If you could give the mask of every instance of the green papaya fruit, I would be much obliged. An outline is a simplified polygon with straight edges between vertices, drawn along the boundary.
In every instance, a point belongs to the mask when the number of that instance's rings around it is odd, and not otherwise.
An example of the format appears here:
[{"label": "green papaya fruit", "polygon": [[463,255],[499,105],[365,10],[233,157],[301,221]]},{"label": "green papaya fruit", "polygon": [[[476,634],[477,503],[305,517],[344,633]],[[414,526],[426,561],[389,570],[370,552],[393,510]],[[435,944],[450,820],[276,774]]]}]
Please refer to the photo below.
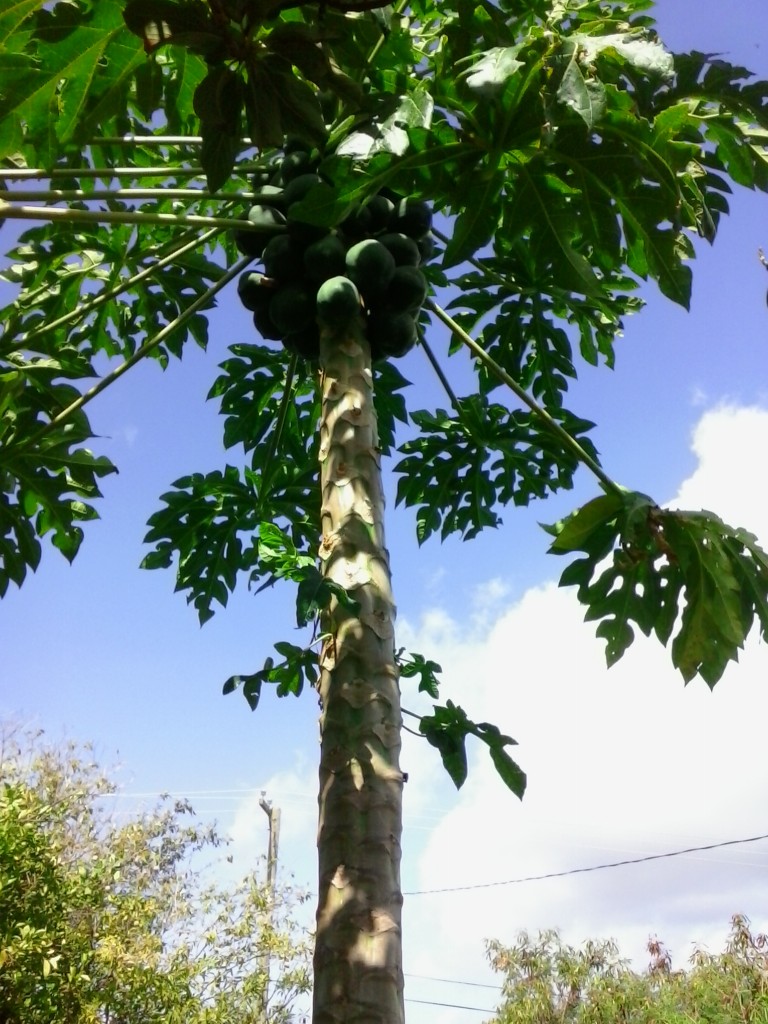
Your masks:
[{"label": "green papaya fruit", "polygon": [[394,209],[394,203],[382,194],[376,194],[364,205],[368,211],[370,219],[369,230],[369,235],[376,235],[387,230],[390,224]]},{"label": "green papaya fruit", "polygon": [[392,232],[380,236],[377,240],[391,252],[397,266],[408,266],[417,267],[421,261],[421,257],[418,244],[410,237],[402,233]]},{"label": "green papaya fruit", "polygon": [[316,302],[315,293],[300,283],[291,283],[276,289],[269,305],[269,314],[272,321],[282,336],[290,332],[303,330],[314,322]]},{"label": "green papaya fruit", "polygon": [[422,263],[428,262],[434,254],[435,250],[435,240],[434,236],[431,232],[429,232],[417,241]]},{"label": "green papaya fruit", "polygon": [[303,250],[314,243],[329,236],[330,234],[330,229],[291,218],[289,210],[287,229],[288,236]]},{"label": "green papaya fruit", "polygon": [[250,231],[246,229],[238,229],[234,234],[235,243],[239,251],[244,255],[256,257],[261,256],[270,239],[285,228],[286,220],[283,214],[269,206],[258,204],[250,208],[246,219],[259,230]]},{"label": "green papaya fruit", "polygon": [[357,243],[346,252],[347,275],[357,286],[367,303],[372,303],[385,293],[395,271],[395,261],[391,252],[376,239],[367,239]]},{"label": "green papaya fruit", "polygon": [[310,144],[301,136],[295,133],[290,133],[286,136],[284,150],[285,154],[287,155],[299,152],[304,152],[309,153],[311,150]]},{"label": "green papaya fruit", "polygon": [[417,337],[417,328],[415,318],[407,312],[396,313],[383,311],[369,316],[367,322],[367,335],[371,348],[372,358],[399,358],[405,355],[414,347]]},{"label": "green papaya fruit", "polygon": [[243,255],[256,258],[262,255],[264,249],[268,241],[268,237],[262,234],[244,229],[236,229],[233,234],[233,238],[238,251]]},{"label": "green papaya fruit", "polygon": [[297,149],[286,153],[281,165],[281,178],[284,185],[288,185],[292,181],[302,175],[313,173],[316,166],[316,162],[308,151]]},{"label": "green papaya fruit", "polygon": [[316,361],[319,357],[319,332],[317,326],[313,324],[300,331],[293,331],[286,333],[283,339],[283,345],[286,350],[296,354],[308,361]]},{"label": "green papaya fruit", "polygon": [[281,185],[265,184],[258,190],[258,203],[263,206],[282,208],[284,205],[284,190]]},{"label": "green papaya fruit", "polygon": [[371,222],[372,220],[370,210],[365,206],[355,207],[344,219],[339,226],[340,230],[347,239],[353,242],[361,240],[370,236],[371,232]]},{"label": "green papaya fruit", "polygon": [[330,326],[335,327],[349,321],[361,313],[361,297],[356,285],[347,277],[338,275],[323,282],[317,292],[317,316],[318,320]]},{"label": "green papaya fruit", "polygon": [[237,286],[239,299],[245,308],[253,312],[268,305],[274,293],[271,283],[261,274],[251,271],[247,271],[239,277]]},{"label": "green papaya fruit", "polygon": [[320,176],[314,173],[306,173],[298,175],[288,182],[284,190],[284,200],[287,208],[304,198],[315,185],[322,183]]},{"label": "green papaya fruit", "polygon": [[410,266],[402,266],[396,268],[385,295],[384,300],[387,308],[395,313],[408,312],[414,315],[418,313],[426,298],[428,290],[427,280],[422,272],[417,268]]},{"label": "green papaya fruit", "polygon": [[271,239],[264,248],[263,257],[263,263],[265,274],[281,283],[285,283],[298,280],[303,274],[303,249],[291,238],[286,234],[281,234]]},{"label": "green papaya fruit", "polygon": [[312,284],[319,285],[324,281],[332,277],[343,275],[345,270],[346,247],[337,236],[329,234],[323,238],[309,245],[304,252],[304,265],[307,277]]},{"label": "green papaya fruit", "polygon": [[271,318],[268,305],[258,309],[253,312],[253,322],[256,329],[265,340],[280,340],[282,337],[282,332],[278,330]]},{"label": "green papaya fruit", "polygon": [[396,206],[392,220],[392,230],[401,232],[417,240],[428,233],[432,224],[432,214],[429,205],[424,201],[413,198],[401,199]]}]

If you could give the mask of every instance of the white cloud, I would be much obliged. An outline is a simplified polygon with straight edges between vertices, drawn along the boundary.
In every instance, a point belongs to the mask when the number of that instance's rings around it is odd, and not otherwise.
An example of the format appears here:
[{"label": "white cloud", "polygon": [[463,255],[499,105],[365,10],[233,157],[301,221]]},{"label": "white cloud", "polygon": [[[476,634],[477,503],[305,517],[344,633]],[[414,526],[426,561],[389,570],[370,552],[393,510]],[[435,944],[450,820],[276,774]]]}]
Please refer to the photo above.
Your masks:
[{"label": "white cloud", "polygon": [[[399,629],[404,642],[421,652],[439,651],[445,680],[442,696],[460,702],[474,719],[490,719],[519,740],[516,756],[529,775],[529,789],[522,804],[506,793],[484,752],[471,749],[469,781],[455,798],[438,775],[436,751],[409,739],[403,755],[412,777],[407,790],[405,849],[421,848],[419,860],[405,862],[406,890],[482,883],[558,871],[767,833],[768,762],[763,755],[768,706],[765,647],[755,639],[713,692],[698,679],[685,688],[661,645],[640,636],[619,665],[607,672],[602,650],[572,593],[550,583],[534,588],[480,629],[471,609],[465,622],[454,622],[436,608],[417,625]],[[511,944],[519,930],[559,926],[567,940],[576,944],[589,937],[616,936],[624,953],[643,963],[647,937],[657,935],[671,948],[676,965],[682,966],[696,942],[719,948],[733,912],[747,912],[757,927],[766,928],[768,841],[544,881],[406,898],[406,972],[473,981],[496,980],[484,967],[483,940],[492,937]],[[703,414],[692,439],[698,465],[670,505],[708,508],[768,539],[768,509],[754,459],[768,433],[768,410],[727,406]],[[484,1007],[494,1006],[494,992],[408,981],[407,996]],[[409,1021],[418,1022],[435,1009],[410,1004]],[[467,1018],[465,1012],[444,1011],[445,1024]],[[440,817],[427,834],[412,826]]]},{"label": "white cloud", "polygon": [[697,469],[682,485],[676,497],[670,504],[679,507],[708,507],[734,526],[745,525],[768,545],[768,504],[765,499],[766,492],[765,481],[756,458],[768,437],[768,411],[757,407],[742,407],[724,405],[704,414],[696,426],[692,440],[692,448],[699,461]]}]

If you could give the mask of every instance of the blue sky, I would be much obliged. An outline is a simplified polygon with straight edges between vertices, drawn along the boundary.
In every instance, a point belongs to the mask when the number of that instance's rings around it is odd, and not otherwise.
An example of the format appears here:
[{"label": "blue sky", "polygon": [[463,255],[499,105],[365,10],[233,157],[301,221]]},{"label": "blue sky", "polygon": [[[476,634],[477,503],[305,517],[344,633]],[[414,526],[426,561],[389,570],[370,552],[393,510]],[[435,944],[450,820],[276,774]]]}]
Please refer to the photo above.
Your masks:
[{"label": "blue sky", "polygon": [[[407,787],[403,874],[406,891],[492,881],[763,833],[768,775],[761,752],[766,652],[754,643],[712,696],[699,681],[684,689],[664,651],[639,642],[610,674],[572,596],[551,586],[561,569],[536,522],[552,521],[597,492],[593,479],[583,473],[574,491],[526,510],[508,510],[503,527],[472,542],[416,545],[410,512],[394,507],[391,479],[388,530],[398,608],[399,640],[446,666],[446,694],[519,739],[519,759],[531,776],[531,792],[520,806],[480,764],[458,799],[422,747],[407,742],[403,761],[412,778]],[[266,847],[266,818],[256,805],[262,788],[283,811],[282,869],[312,887],[317,703],[312,695],[280,702],[268,693],[254,715],[239,695],[221,697],[225,678],[260,666],[275,640],[293,638],[291,594],[240,592],[203,628],[173,587],[173,573],[139,571],[145,522],[171,481],[189,471],[218,469],[225,462],[219,417],[205,396],[231,341],[250,339],[252,327],[232,290],[214,315],[209,352],[189,351],[163,375],[157,366],[140,366],[90,406],[92,425],[121,473],[105,481],[100,521],[90,525],[80,554],[71,568],[51,550],[21,591],[10,591],[0,610],[0,712],[95,744],[106,761],[120,763],[127,810],[164,791],[191,796],[198,811],[234,829],[238,865],[245,867]],[[571,409],[599,423],[593,435],[611,476],[660,500],[705,505],[768,539],[768,526],[759,482],[768,418],[768,275],[757,259],[757,247],[768,247],[768,196],[737,193],[714,248],[698,245],[692,310],[689,314],[649,291],[647,309],[627,323],[614,371],[586,368],[572,392]],[[413,897],[406,902],[406,972],[491,982],[483,963],[482,936],[512,941],[517,928],[560,925],[571,941],[614,933],[636,954],[650,932],[667,937],[684,960],[692,940],[711,941],[724,934],[730,912],[744,911],[765,927],[767,842],[664,863],[461,896]],[[713,51],[768,78],[764,0],[660,0],[657,11],[661,37],[670,48]],[[409,979],[410,997],[493,1007],[493,993]],[[434,394],[424,358],[415,351],[400,368],[425,393]],[[447,336],[436,326],[430,339],[437,352],[447,349]],[[429,1009],[411,1004],[410,1020]]]}]

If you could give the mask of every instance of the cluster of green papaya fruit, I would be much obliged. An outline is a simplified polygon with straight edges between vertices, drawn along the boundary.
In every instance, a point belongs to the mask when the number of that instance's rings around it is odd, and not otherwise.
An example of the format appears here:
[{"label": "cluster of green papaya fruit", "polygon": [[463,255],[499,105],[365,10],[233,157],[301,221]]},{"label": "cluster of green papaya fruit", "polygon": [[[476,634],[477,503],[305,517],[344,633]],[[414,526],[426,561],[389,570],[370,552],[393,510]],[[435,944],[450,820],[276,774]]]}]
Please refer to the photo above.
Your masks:
[{"label": "cluster of green papaya fruit", "polygon": [[288,143],[282,157],[275,161],[265,182],[263,175],[255,184],[260,201],[248,211],[248,219],[259,231],[239,230],[234,238],[241,253],[261,259],[264,273],[248,271],[239,278],[238,291],[241,302],[253,315],[254,325],[263,338],[281,341],[286,349],[311,361],[319,358],[319,321],[334,326],[359,313],[364,319],[373,359],[404,356],[414,345],[417,337],[416,319],[427,294],[427,282],[419,267],[432,254],[431,211],[426,203],[381,191],[356,208],[334,228],[317,227],[297,218],[295,207],[321,179],[317,172],[317,163],[308,151]]}]

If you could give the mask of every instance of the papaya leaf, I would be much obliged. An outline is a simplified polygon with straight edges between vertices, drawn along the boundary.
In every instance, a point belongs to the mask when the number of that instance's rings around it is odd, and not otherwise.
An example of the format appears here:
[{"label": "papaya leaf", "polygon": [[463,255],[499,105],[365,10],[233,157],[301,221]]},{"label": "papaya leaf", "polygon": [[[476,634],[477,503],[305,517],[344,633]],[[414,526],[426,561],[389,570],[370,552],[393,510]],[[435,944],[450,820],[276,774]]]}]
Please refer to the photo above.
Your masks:
[{"label": "papaya leaf", "polygon": [[[394,467],[399,476],[396,501],[407,506],[419,506],[417,517],[419,543],[439,529],[443,540],[453,532],[469,538],[500,523],[499,509],[507,504],[523,505],[569,485],[578,464],[575,458],[562,450],[562,446],[532,413],[508,409],[478,394],[459,401],[459,410],[452,415],[441,409],[434,414],[424,411],[412,413],[412,420],[420,428],[419,436],[404,443],[398,450],[405,456]],[[592,451],[590,441],[582,435],[592,425],[572,418],[565,410],[558,410],[557,417]]]},{"label": "papaya leaf", "polygon": [[222,691],[225,696],[241,688],[252,711],[258,706],[264,684],[275,685],[277,697],[283,697],[289,695],[300,696],[306,684],[315,686],[319,674],[317,656],[312,648],[303,648],[288,642],[277,642],[274,647],[281,660],[277,661],[271,656],[266,659],[263,668],[255,673],[231,676],[224,682]]},{"label": "papaya leaf", "polygon": [[437,676],[442,670],[441,666],[435,662],[425,659],[423,655],[411,652],[406,653],[403,647],[396,654],[396,662],[398,666],[401,678],[419,678],[418,692],[426,692],[432,699],[437,699],[439,694],[439,684]]},{"label": "papaya leaf", "polygon": [[464,710],[448,700],[445,706],[433,705],[433,714],[421,718],[419,728],[428,741],[439,750],[445,768],[457,788],[461,788],[467,776],[467,759],[465,746],[466,736],[473,735],[488,746],[491,758],[501,779],[515,795],[522,799],[526,786],[526,775],[503,748],[509,745],[516,745],[516,741],[510,737],[502,734],[496,726],[488,723],[476,723],[469,719]]},{"label": "papaya leaf", "polygon": [[213,56],[221,42],[221,35],[217,32],[207,5],[200,0],[130,0],[125,6],[124,17],[127,28],[142,40],[146,53],[152,53],[171,40],[207,57]]},{"label": "papaya leaf", "polygon": [[602,495],[547,532],[556,533],[550,552],[561,554],[582,551],[587,555],[573,562],[561,575],[560,586],[576,585],[578,600],[586,606],[585,619],[598,622],[597,635],[606,641],[606,660],[610,667],[622,656],[634,638],[634,624],[646,635],[654,633],[665,646],[670,640],[673,664],[679,669],[686,683],[699,674],[711,688],[718,682],[730,661],[736,661],[754,623],[768,638],[768,556],[749,532],[731,527],[710,512],[688,512],[659,509],[646,495],[629,491],[621,495]]},{"label": "papaya leaf", "polygon": [[471,67],[459,75],[465,79],[467,88],[479,97],[486,100],[497,96],[504,88],[511,77],[524,66],[523,62],[517,59],[521,46],[511,47],[494,47],[473,60]]},{"label": "papaya leaf", "polygon": [[467,760],[465,746],[466,735],[469,731],[468,721],[463,711],[449,702],[446,707],[434,706],[432,716],[423,716],[420,721],[419,728],[430,744],[438,749],[444,766],[457,789],[463,785],[467,776]]},{"label": "papaya leaf", "polygon": [[488,723],[478,723],[472,730],[473,734],[488,746],[490,755],[497,772],[505,784],[519,799],[523,798],[527,784],[527,776],[513,759],[504,748],[509,745],[517,745],[517,741],[508,736],[502,734],[495,725]]},{"label": "papaya leaf", "polygon": [[499,199],[505,176],[504,171],[479,168],[479,182],[473,193],[473,202],[465,207],[459,212],[443,256],[442,265],[446,270],[460,263],[488,243],[495,233],[501,218]]},{"label": "papaya leaf", "polygon": [[197,611],[201,624],[213,617],[213,602],[226,606],[229,593],[234,590],[238,573],[252,568],[258,549],[256,535],[258,508],[251,483],[236,467],[227,466],[224,471],[190,475],[174,482],[174,489],[160,496],[166,507],[153,514],[148,521],[149,529],[143,541],[156,546],[142,561],[141,568],[152,569],[170,566],[177,558],[177,591],[188,591],[187,600]]},{"label": "papaya leaf", "polygon": [[[98,106],[103,110],[125,92],[128,81],[143,59],[140,47],[132,43],[123,23],[122,6],[117,0],[101,0],[85,16],[72,5],[59,4],[51,11],[38,7],[37,18],[19,21],[15,6],[8,15],[10,31],[18,31],[17,37],[8,39],[9,51],[0,54],[4,96],[0,121],[0,156],[12,156],[19,137],[19,125],[23,125],[23,136],[29,157],[39,148],[39,156],[55,157],[62,144],[74,138]],[[20,49],[10,52],[17,40]],[[28,13],[23,5],[20,13]]]},{"label": "papaya leaf", "polygon": [[333,600],[351,614],[359,613],[360,605],[347,590],[335,581],[325,578],[314,565],[303,566],[296,574],[299,578],[296,605],[297,626],[302,627],[314,620],[322,611],[329,608]]},{"label": "papaya leaf", "polygon": [[506,203],[505,219],[514,224],[522,225],[529,224],[536,232],[538,246],[552,254],[551,258],[558,264],[563,284],[575,291],[595,297],[602,295],[604,291],[592,265],[575,245],[575,227],[572,214],[561,202],[553,202],[552,191],[552,180],[541,168],[525,163],[518,169],[514,189],[510,188],[510,200]]},{"label": "papaya leaf", "polygon": [[28,568],[36,570],[41,556],[41,547],[37,539],[49,534],[53,544],[71,563],[83,540],[82,522],[97,518],[97,512],[91,502],[101,496],[98,480],[118,470],[105,456],[97,456],[82,445],[93,436],[88,419],[81,410],[68,421],[51,429],[50,420],[80,394],[71,384],[58,382],[62,369],[61,361],[48,359],[29,361],[18,355],[11,368],[0,365],[0,557],[0,596],[6,592],[10,582],[22,585]]},{"label": "papaya leaf", "polygon": [[12,0],[0,14],[0,44],[5,43],[28,16],[38,9],[40,5],[39,0]]},{"label": "papaya leaf", "polygon": [[640,35],[627,33],[586,35],[581,33],[575,33],[572,39],[583,55],[585,63],[592,64],[600,56],[611,50],[615,52],[621,60],[637,70],[668,82],[673,77],[675,68],[673,55],[657,40]]},{"label": "papaya leaf", "polygon": [[226,184],[232,173],[241,144],[239,131],[230,129],[225,125],[202,121],[201,126],[202,143],[200,153],[200,160],[205,172],[207,185],[211,192],[216,192]]},{"label": "papaya leaf", "polygon": [[574,58],[568,64],[558,87],[557,92],[557,99],[566,106],[573,110],[584,122],[590,132],[600,120],[606,108],[606,98],[604,86],[597,80],[585,77],[579,62]]},{"label": "papaya leaf", "polygon": [[710,512],[692,513],[665,511],[659,515],[659,524],[673,564],[681,579],[685,603],[681,612],[679,628],[672,645],[673,661],[687,682],[699,673],[711,688],[719,680],[729,661],[736,661],[753,623],[757,620],[764,638],[768,632],[768,557],[751,534],[729,526]]},{"label": "papaya leaf", "polygon": [[544,529],[556,537],[550,548],[551,553],[563,553],[581,550],[591,550],[585,545],[596,530],[608,523],[613,523],[624,504],[620,495],[612,492],[593,499],[565,520]]},{"label": "papaya leaf", "polygon": [[369,121],[348,134],[337,148],[337,156],[363,161],[383,153],[402,156],[410,149],[411,139],[408,130],[418,128],[429,129],[434,111],[434,101],[427,89],[419,88],[413,92],[405,94],[379,104],[379,108]]}]

